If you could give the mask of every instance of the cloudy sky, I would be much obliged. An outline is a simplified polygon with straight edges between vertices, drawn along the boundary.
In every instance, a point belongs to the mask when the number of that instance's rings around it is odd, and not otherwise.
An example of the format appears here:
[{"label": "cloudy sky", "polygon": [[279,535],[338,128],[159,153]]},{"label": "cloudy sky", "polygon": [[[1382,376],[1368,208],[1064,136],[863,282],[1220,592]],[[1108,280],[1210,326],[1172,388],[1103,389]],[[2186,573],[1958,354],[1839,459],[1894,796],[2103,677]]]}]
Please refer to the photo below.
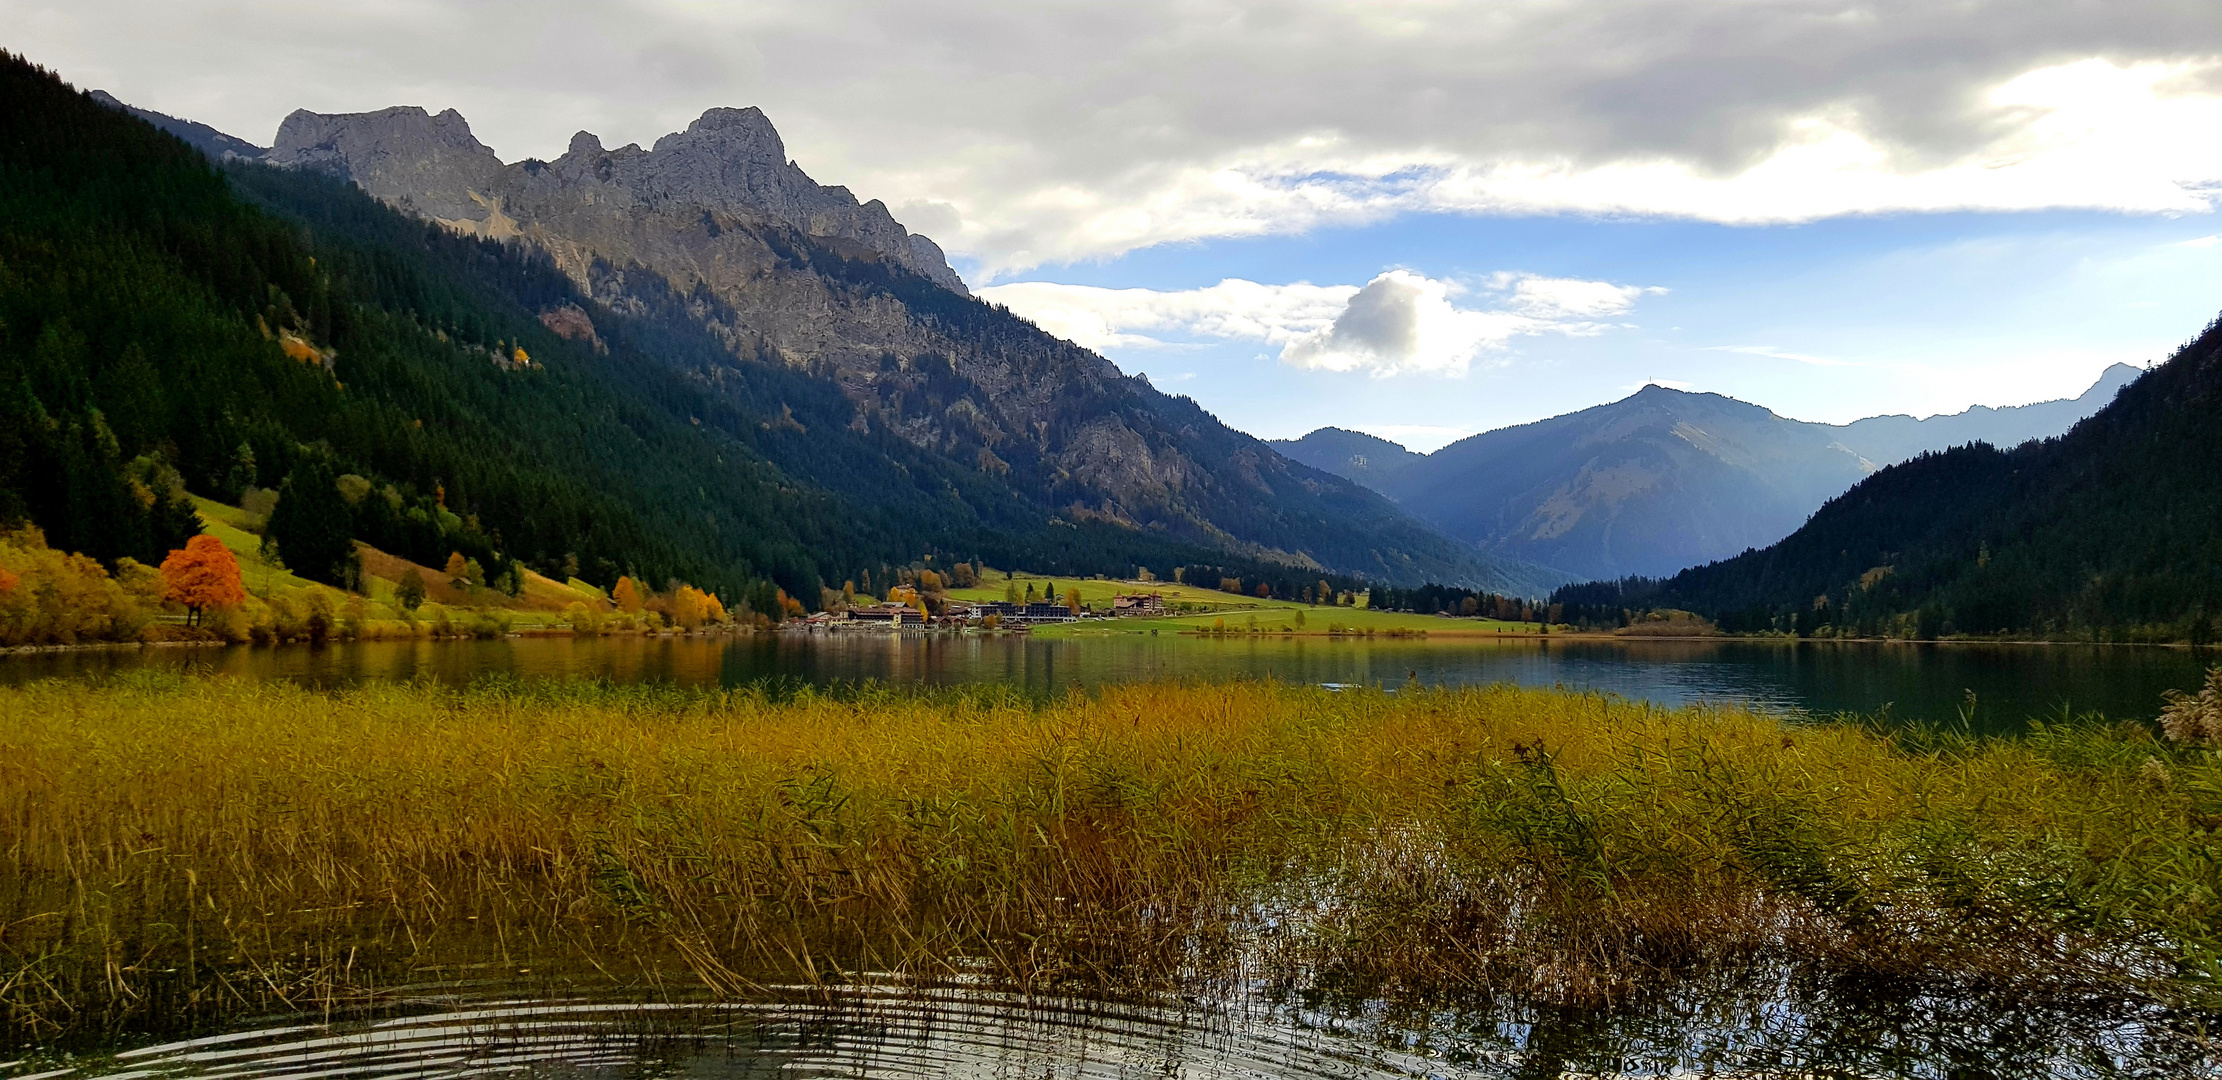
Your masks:
[{"label": "cloudy sky", "polygon": [[347,5],[268,1],[0,2],[0,41],[79,84],[266,144],[287,111],[453,106],[504,159],[555,156],[583,128],[610,145],[652,141],[714,105],[761,105],[812,176],[886,201],[903,222],[938,239],[978,291],[1267,437],[1339,423],[1428,448],[1464,434],[1615,399],[1648,381],[1731,394],[1807,420],[2012,404],[2077,393],[2109,363],[2158,360],[2222,308],[2222,21],[2211,2],[1733,0],[1396,0],[1275,4],[1211,0],[1025,3],[358,0]]}]

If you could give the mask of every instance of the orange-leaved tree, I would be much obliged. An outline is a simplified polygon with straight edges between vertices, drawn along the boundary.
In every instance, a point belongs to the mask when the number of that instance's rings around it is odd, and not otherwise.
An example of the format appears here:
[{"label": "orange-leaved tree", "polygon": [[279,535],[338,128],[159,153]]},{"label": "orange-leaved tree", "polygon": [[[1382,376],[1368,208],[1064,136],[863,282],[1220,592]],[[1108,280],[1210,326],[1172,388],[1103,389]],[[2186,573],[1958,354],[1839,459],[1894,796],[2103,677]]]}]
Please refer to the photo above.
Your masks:
[{"label": "orange-leaved tree", "polygon": [[214,535],[202,534],[191,538],[185,548],[171,551],[160,566],[165,601],[182,605],[189,610],[189,623],[197,624],[204,609],[227,607],[244,602],[245,595],[238,563],[233,554]]},{"label": "orange-leaved tree", "polygon": [[444,571],[451,584],[458,587],[468,585],[467,568],[468,560],[458,551],[454,551],[450,556],[445,565]]},{"label": "orange-leaved tree", "polygon": [[643,601],[638,587],[630,576],[622,576],[611,590],[612,600],[619,609],[627,613],[639,613],[642,609]]}]

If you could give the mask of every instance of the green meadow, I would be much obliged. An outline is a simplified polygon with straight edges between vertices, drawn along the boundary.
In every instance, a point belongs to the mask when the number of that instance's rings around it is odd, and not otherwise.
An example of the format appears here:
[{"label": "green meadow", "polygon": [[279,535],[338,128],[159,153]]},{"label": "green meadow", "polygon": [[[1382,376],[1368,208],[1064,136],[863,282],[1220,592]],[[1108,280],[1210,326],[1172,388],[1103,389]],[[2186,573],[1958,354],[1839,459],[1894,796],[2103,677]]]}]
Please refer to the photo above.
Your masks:
[{"label": "green meadow", "polygon": [[1038,593],[1053,586],[1062,599],[1068,589],[1078,588],[1083,604],[1094,610],[1107,610],[1114,595],[1156,593],[1174,613],[1165,618],[1136,618],[1035,627],[1032,632],[1046,637],[1197,633],[1328,635],[1334,633],[1478,637],[1540,633],[1539,624],[1371,610],[1361,593],[1351,606],[1315,605],[1293,600],[1242,595],[1175,582],[1059,578],[1015,570],[1007,580],[1001,570],[986,571],[979,587],[948,590],[951,598],[970,601],[1005,600],[1014,585],[1022,597],[1030,584]]}]

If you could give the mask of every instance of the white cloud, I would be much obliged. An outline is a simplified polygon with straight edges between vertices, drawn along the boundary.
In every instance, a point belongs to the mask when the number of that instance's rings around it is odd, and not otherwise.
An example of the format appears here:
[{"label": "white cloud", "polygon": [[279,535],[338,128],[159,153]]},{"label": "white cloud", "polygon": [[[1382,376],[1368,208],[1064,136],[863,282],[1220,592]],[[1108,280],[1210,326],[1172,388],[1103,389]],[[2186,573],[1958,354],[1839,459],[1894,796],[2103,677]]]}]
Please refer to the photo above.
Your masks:
[{"label": "white cloud", "polygon": [[1562,317],[1598,318],[1626,313],[1642,295],[1664,295],[1668,290],[1662,287],[1624,286],[1607,282],[1545,277],[1500,272],[1491,279],[1492,288],[1511,291],[1510,307],[1525,313],[1547,318]]},{"label": "white cloud", "polygon": [[1851,361],[1783,350],[1770,345],[1729,345],[1706,347],[1708,351],[1726,352],[1789,360],[1808,365],[1826,367],[1857,367],[1866,365],[1856,361]]},{"label": "white cloud", "polygon": [[1150,335],[1168,333],[1230,339],[1251,339],[1281,346],[1332,324],[1359,288],[1355,286],[1271,285],[1229,278],[1211,287],[1181,291],[1115,289],[1044,282],[1019,282],[978,289],[981,298],[1007,306],[1052,333],[1094,350],[1161,347],[1168,343]]},{"label": "white cloud", "polygon": [[2210,0],[1839,1],[1590,0],[1510,5],[1479,0],[1135,0],[1121,5],[984,6],[952,0],[774,0],[740,5],[668,0],[421,0],[398,4],[312,5],[280,0],[0,0],[12,46],[82,84],[264,141],[293,107],[346,112],[402,103],[458,108],[505,158],[555,155],[581,127],[613,146],[675,130],[710,105],[762,105],[813,176],[884,200],[992,279],[1036,266],[1188,240],[1284,233],[1414,211],[1639,215],[1757,224],[1898,211],[2088,208],[2144,213],[2209,212],[2221,194],[2222,100],[2222,27]]},{"label": "white cloud", "polygon": [[2196,248],[2210,248],[2222,243],[2222,235],[2210,235],[2180,242],[2173,246]]},{"label": "white cloud", "polygon": [[1400,269],[1383,273],[1364,285],[1263,284],[1235,278],[1195,290],[1110,289],[1045,282],[1022,282],[981,288],[979,294],[1035,321],[1045,329],[1089,348],[1106,349],[1165,347],[1170,344],[1163,335],[1259,341],[1279,348],[1281,361],[1298,367],[1336,371],[1361,370],[1380,377],[1406,373],[1463,374],[1480,354],[1501,349],[1515,337],[1548,333],[1593,334],[1606,328],[1589,317],[1626,313],[1640,296],[1663,289],[1507,273],[1492,276],[1488,289],[1504,299],[1501,308],[1462,307],[1454,300],[1465,292],[1459,285]]}]

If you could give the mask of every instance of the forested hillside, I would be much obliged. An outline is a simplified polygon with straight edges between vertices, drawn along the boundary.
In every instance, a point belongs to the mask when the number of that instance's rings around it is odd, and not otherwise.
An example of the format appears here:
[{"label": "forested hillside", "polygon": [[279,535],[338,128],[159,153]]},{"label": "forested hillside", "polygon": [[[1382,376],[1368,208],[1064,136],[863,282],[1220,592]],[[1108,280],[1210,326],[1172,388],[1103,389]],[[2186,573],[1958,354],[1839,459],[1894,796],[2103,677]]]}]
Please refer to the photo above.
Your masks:
[{"label": "forested hillside", "polygon": [[[196,528],[185,491],[229,501],[269,488],[334,518],[329,527],[430,566],[460,551],[498,577],[515,562],[608,585],[623,572],[658,584],[678,577],[746,598],[778,584],[809,600],[821,584],[937,551],[1071,574],[1243,559],[1101,523],[1056,521],[987,476],[884,434],[851,430],[853,411],[833,386],[781,365],[719,362],[714,385],[704,375],[719,344],[681,321],[602,310],[543,258],[518,245],[465,238],[398,214],[334,179],[237,162],[222,171],[182,142],[72,89],[18,57],[0,61],[0,515],[40,525],[56,547],[154,563]],[[295,571],[330,582],[344,578],[346,567],[294,563]]]},{"label": "forested hillside", "polygon": [[2104,640],[2209,640],[2222,605],[2222,441],[2213,420],[2222,413],[2222,320],[2061,437],[2005,450],[1976,443],[1886,468],[1823,507],[1798,532],[1768,548],[1678,574],[1655,586],[1590,586],[1563,591],[1560,600],[1683,608],[1714,616],[1729,630],[1795,630],[1811,634],[2040,634]]}]

